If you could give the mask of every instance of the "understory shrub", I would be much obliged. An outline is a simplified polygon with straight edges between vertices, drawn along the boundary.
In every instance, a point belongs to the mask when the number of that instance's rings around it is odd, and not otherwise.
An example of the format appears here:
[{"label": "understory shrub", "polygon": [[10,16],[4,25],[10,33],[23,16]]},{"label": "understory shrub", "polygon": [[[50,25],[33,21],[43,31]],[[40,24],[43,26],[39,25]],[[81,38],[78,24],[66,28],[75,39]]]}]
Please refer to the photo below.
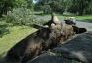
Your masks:
[{"label": "understory shrub", "polygon": [[40,19],[40,17],[35,15],[34,14],[30,9],[24,8],[15,8],[17,9],[13,9],[13,10],[8,12],[7,15],[4,15],[5,21],[9,23],[12,23],[14,25],[21,25],[32,26],[34,24],[44,24],[45,22],[43,18]]},{"label": "understory shrub", "polygon": [[9,34],[9,32],[8,25],[4,24],[1,24],[0,22],[0,38],[4,35]]},{"label": "understory shrub", "polygon": [[13,10],[8,12],[7,15],[4,16],[6,20],[6,22],[11,23],[13,23],[15,25],[31,25],[36,22],[34,21],[33,17],[33,14],[30,9],[24,8],[15,8],[17,9],[13,9]]}]

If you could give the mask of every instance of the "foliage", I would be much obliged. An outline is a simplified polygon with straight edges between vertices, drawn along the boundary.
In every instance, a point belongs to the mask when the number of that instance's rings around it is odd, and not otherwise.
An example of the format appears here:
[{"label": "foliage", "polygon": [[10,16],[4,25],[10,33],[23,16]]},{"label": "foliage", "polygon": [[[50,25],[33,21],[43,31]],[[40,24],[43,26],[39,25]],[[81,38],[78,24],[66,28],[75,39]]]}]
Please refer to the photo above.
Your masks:
[{"label": "foliage", "polygon": [[15,1],[13,7],[14,8],[25,7],[27,7],[27,1],[25,0],[13,0]]},{"label": "foliage", "polygon": [[34,6],[34,10],[39,12],[40,11],[43,9],[43,6],[38,5],[40,4],[35,4]]},{"label": "foliage", "polygon": [[3,16],[6,18],[6,22],[12,23],[16,25],[31,25],[35,23],[35,21],[33,19],[33,15],[30,9],[24,8],[18,8],[16,9],[16,8],[12,10],[14,11],[10,11],[6,14],[8,15]]},{"label": "foliage", "polygon": [[33,9],[34,6],[33,1],[34,0],[26,0],[27,2],[27,8],[32,9]]},{"label": "foliage", "polygon": [[[48,13],[54,12],[63,13],[64,9],[64,7],[61,3],[60,0],[55,1],[57,0],[40,0],[42,1],[38,0],[40,1],[34,6],[37,7],[35,6],[39,7],[38,6],[43,8],[44,9],[40,9],[44,11],[44,13]],[[49,11],[50,12],[48,12],[48,11]]]},{"label": "foliage", "polygon": [[85,14],[92,14],[92,1],[90,2],[89,3],[89,4],[87,8],[85,10]]},{"label": "foliage", "polygon": [[[72,0],[71,2],[73,3],[69,6],[68,11],[76,14],[79,15],[88,14],[86,13],[90,11],[90,9],[89,8],[91,0]],[[91,9],[91,11],[92,11],[92,10]]]},{"label": "foliage", "polygon": [[58,12],[62,14],[64,11],[63,5],[56,1],[53,1],[50,3],[49,4],[52,10],[52,12]]},{"label": "foliage", "polygon": [[16,0],[12,1],[14,0],[0,0],[0,16],[1,18],[2,14],[7,14],[7,11],[10,10],[12,9],[10,8],[12,8],[15,1]]},{"label": "foliage", "polygon": [[18,8],[22,7],[29,8],[31,9],[33,6],[32,0],[0,0],[0,16],[4,15],[2,14],[7,14],[8,11],[12,11],[13,8]]},{"label": "foliage", "polygon": [[4,35],[8,34],[9,32],[8,25],[6,24],[4,24],[0,22],[0,38]]},{"label": "foliage", "polygon": [[43,11],[46,15],[47,14],[51,13],[51,9],[50,5],[44,5],[43,7]]},{"label": "foliage", "polygon": [[92,0],[38,0],[40,1],[36,4],[40,4],[37,6],[42,6],[47,4],[51,6],[49,7],[53,10],[51,11],[62,13],[65,11],[73,13],[77,15],[91,14],[92,14]]},{"label": "foliage", "polygon": [[[4,18],[7,23],[12,23],[13,25],[26,25],[26,26],[33,26],[34,24],[41,24],[41,25],[44,24],[46,22],[46,20],[43,20],[43,18],[41,18],[42,16],[37,16],[33,14],[33,12],[30,9],[27,9],[27,8],[17,8],[17,9],[13,9],[13,11],[10,11],[7,13],[7,15],[4,15]],[[41,19],[40,19],[41,18]]]}]

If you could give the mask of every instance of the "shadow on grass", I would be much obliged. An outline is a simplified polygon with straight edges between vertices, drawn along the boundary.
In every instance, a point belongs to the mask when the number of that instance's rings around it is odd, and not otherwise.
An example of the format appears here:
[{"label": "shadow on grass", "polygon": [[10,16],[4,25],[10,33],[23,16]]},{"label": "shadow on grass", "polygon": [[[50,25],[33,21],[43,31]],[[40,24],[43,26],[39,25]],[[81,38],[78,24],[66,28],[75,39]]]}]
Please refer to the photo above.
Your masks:
[{"label": "shadow on grass", "polygon": [[0,53],[0,63],[8,63],[5,61],[5,57],[6,53],[4,51],[1,55]]},{"label": "shadow on grass", "polygon": [[39,15],[43,16],[45,14],[41,13],[35,13],[35,15]]},{"label": "shadow on grass", "polygon": [[10,32],[8,28],[8,25],[4,24],[0,24],[0,38],[4,35],[11,33]]}]

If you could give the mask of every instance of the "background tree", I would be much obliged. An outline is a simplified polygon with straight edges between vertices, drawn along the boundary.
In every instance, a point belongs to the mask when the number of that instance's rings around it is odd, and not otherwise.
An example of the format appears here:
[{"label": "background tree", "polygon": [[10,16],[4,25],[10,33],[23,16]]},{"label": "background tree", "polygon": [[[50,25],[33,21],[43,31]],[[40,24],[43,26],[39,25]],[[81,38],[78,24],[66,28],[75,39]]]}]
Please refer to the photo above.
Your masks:
[{"label": "background tree", "polygon": [[72,4],[71,5],[68,9],[69,12],[74,13],[80,15],[84,15],[82,14],[86,13],[85,9],[86,11],[88,7],[89,9],[89,2],[90,4],[91,0],[71,0]]},{"label": "background tree", "polygon": [[11,10],[13,7],[15,0],[0,0],[0,16],[2,16],[2,14],[7,14],[7,11]]},{"label": "background tree", "polygon": [[[65,11],[76,14],[77,15],[91,14],[90,13],[92,14],[91,10],[92,11],[91,5],[92,7],[92,0],[38,0],[37,5],[37,6],[42,7],[45,5],[48,5],[46,4],[50,5],[50,8],[55,12],[63,13]],[[45,10],[45,9],[44,8],[44,10]]]},{"label": "background tree", "polygon": [[9,11],[13,9],[14,8],[18,8],[22,7],[29,8],[31,9],[33,6],[33,2],[32,1],[34,0],[0,0],[0,16],[2,16],[2,14],[7,14],[7,11]]},{"label": "background tree", "polygon": [[[48,9],[54,12],[56,12],[63,13],[64,9],[62,8],[64,8],[62,4],[61,5],[61,0],[39,0],[37,4],[36,3],[37,8],[38,6],[43,8],[44,9],[40,9],[44,11],[45,10],[47,10],[47,7],[46,7],[48,4]],[[46,8],[44,8],[44,7],[45,7]]]}]

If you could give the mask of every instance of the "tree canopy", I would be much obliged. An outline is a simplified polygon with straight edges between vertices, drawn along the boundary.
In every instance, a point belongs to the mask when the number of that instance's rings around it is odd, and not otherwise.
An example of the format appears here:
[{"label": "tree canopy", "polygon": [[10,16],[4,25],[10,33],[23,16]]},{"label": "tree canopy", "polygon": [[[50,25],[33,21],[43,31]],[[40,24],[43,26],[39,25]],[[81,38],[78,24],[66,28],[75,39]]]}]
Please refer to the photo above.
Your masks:
[{"label": "tree canopy", "polygon": [[[76,14],[77,15],[92,14],[92,0],[34,0],[36,1],[34,9],[37,11],[40,10],[40,11],[44,11],[44,13],[49,13],[54,12],[61,13],[61,14],[65,11]],[[7,14],[7,11],[12,10],[14,8],[25,7],[30,9],[33,8],[34,5],[33,0],[0,0],[0,16],[2,16],[2,14]]]},{"label": "tree canopy", "polygon": [[31,8],[33,4],[32,1],[33,0],[0,0],[0,16],[2,16],[2,14],[7,14],[7,11],[14,9],[12,8],[17,8],[22,7]]},{"label": "tree canopy", "polygon": [[[92,0],[38,0],[38,3],[37,1],[36,6],[38,6],[43,7],[47,5],[53,10],[51,11],[62,13],[65,11],[73,13],[79,15],[88,14],[92,14],[92,6],[91,8],[92,4]],[[42,9],[42,10],[46,10],[44,9],[46,8]]]}]

